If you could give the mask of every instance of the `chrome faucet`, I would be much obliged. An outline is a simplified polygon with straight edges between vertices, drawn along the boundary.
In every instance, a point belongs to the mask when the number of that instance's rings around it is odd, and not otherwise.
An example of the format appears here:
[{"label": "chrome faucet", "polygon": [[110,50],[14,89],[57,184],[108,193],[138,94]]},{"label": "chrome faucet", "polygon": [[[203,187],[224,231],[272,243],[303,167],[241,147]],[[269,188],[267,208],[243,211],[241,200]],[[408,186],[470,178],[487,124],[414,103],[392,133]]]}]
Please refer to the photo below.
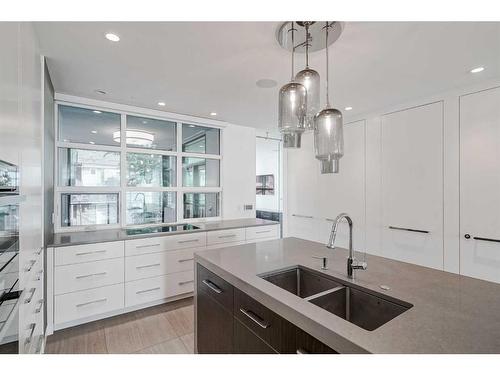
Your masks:
[{"label": "chrome faucet", "polygon": [[349,255],[347,261],[347,276],[350,278],[354,278],[354,270],[359,269],[366,270],[367,266],[366,262],[359,262],[355,259],[353,247],[352,243],[353,231],[353,224],[352,220],[347,213],[340,213],[336,218],[333,223],[331,232],[329,240],[326,246],[331,249],[333,249],[338,227],[338,225],[342,219],[346,220],[349,226]]}]

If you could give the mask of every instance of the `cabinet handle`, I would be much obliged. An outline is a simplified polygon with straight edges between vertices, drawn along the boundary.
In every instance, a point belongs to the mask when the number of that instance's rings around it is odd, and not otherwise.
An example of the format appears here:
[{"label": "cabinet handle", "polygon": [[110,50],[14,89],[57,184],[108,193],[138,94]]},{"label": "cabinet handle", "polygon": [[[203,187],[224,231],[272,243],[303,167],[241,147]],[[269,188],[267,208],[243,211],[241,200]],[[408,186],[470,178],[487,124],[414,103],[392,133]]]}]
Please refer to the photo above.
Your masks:
[{"label": "cabinet handle", "polygon": [[195,259],[193,258],[187,258],[185,259],[181,259],[177,261],[180,263],[189,261],[193,261]]},{"label": "cabinet handle", "polygon": [[37,274],[34,279],[34,281],[40,281],[43,275],[44,271],[42,268]]},{"label": "cabinet handle", "polygon": [[396,230],[406,231],[413,232],[422,233],[426,233],[426,234],[430,233],[429,231],[425,230],[414,229],[401,227],[392,226],[388,226],[389,229]]},{"label": "cabinet handle", "polygon": [[194,282],[194,280],[192,280],[188,281],[178,282],[178,285],[184,285],[189,284]]},{"label": "cabinet handle", "polygon": [[206,279],[201,282],[204,284],[216,293],[219,294],[223,293],[222,292],[222,289],[221,289],[215,284],[209,280]]},{"label": "cabinet handle", "polygon": [[42,335],[40,335],[38,341],[37,347],[35,351],[35,354],[41,354],[42,346],[43,346],[44,336]]},{"label": "cabinet handle", "polygon": [[35,323],[31,323],[28,327],[27,332],[28,330],[29,334],[27,338],[26,336],[25,342],[25,346],[27,346],[31,341],[33,337],[34,332],[36,325]]},{"label": "cabinet handle", "polygon": [[299,348],[296,350],[296,354],[308,354],[310,353],[306,350],[301,348]]},{"label": "cabinet handle", "polygon": [[145,248],[152,247],[160,246],[160,245],[158,242],[157,244],[153,244],[141,245],[136,246],[137,249],[141,248]]},{"label": "cabinet handle", "polygon": [[35,251],[35,255],[38,255],[36,256],[40,255],[43,250],[43,247],[40,247],[39,249]]},{"label": "cabinet handle", "polygon": [[475,237],[471,237],[475,240],[485,241],[492,242],[500,242],[500,240],[499,239],[487,238],[483,237],[479,237],[473,236]]},{"label": "cabinet handle", "polygon": [[178,241],[179,244],[189,243],[193,242],[197,242],[200,240],[198,239],[191,239],[193,240],[188,240]]},{"label": "cabinet handle", "polygon": [[232,235],[227,235],[219,236],[217,237],[221,239],[226,238],[231,238],[236,237],[236,234],[230,234]]},{"label": "cabinet handle", "polygon": [[39,301],[39,308],[38,306],[35,310],[36,315],[37,314],[41,312],[44,304],[44,300],[42,299],[40,300]]},{"label": "cabinet handle", "polygon": [[107,251],[105,250],[100,250],[96,251],[92,251],[86,252],[76,253],[76,256],[88,255],[93,254],[104,253]]},{"label": "cabinet handle", "polygon": [[29,262],[28,263],[24,269],[25,272],[29,273],[36,262],[35,260],[32,260]]},{"label": "cabinet handle", "polygon": [[240,312],[242,313],[262,328],[265,329],[269,327],[271,325],[267,323],[264,320],[254,313],[252,311],[243,309],[244,308],[240,308]]},{"label": "cabinet handle", "polygon": [[28,293],[32,293],[31,294],[28,298],[27,297],[24,301],[25,304],[29,304],[31,301],[35,293],[36,289],[37,288],[31,288]]},{"label": "cabinet handle", "polygon": [[314,216],[304,215],[296,214],[292,214],[293,217],[304,218],[312,219],[313,217]]},{"label": "cabinet handle", "polygon": [[137,266],[136,269],[140,269],[154,267],[162,265],[159,263],[154,263],[156,264],[151,264],[147,265]]},{"label": "cabinet handle", "polygon": [[103,298],[101,299],[95,300],[79,304],[76,305],[76,307],[81,307],[86,306],[92,304],[103,302],[106,302],[107,300],[107,298]]},{"label": "cabinet handle", "polygon": [[102,276],[107,274],[107,272],[99,272],[101,273],[96,273],[85,275],[79,275],[74,278],[76,279],[80,279],[96,276]]},{"label": "cabinet handle", "polygon": [[159,290],[160,290],[160,287],[156,287],[156,288],[147,289],[145,290],[137,291],[136,294],[140,294],[154,291]]},{"label": "cabinet handle", "polygon": [[271,230],[267,230],[265,231],[254,232],[257,234],[260,234],[267,233],[271,232]]}]

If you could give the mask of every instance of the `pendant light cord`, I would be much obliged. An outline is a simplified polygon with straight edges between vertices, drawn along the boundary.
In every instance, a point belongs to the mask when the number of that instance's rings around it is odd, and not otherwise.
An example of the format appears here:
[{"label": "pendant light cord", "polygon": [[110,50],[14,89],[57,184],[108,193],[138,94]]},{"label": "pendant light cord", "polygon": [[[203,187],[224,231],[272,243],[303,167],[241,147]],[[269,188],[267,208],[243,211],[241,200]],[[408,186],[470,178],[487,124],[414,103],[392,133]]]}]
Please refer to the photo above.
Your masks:
[{"label": "pendant light cord", "polygon": [[326,21],[326,35],[325,39],[326,59],[326,105],[328,109],[330,107],[329,92],[329,66],[328,39],[329,24],[328,22],[330,21]]},{"label": "pendant light cord", "polygon": [[307,24],[305,25],[306,35],[306,69],[308,69],[309,68],[308,61],[309,42],[309,24]]},{"label": "pendant light cord", "polygon": [[292,21],[291,29],[290,30],[292,34],[292,55],[291,64],[292,62],[291,71],[291,81],[293,82],[295,78],[294,75],[294,54],[295,50],[294,35],[294,30],[295,32],[294,26],[294,22]]}]

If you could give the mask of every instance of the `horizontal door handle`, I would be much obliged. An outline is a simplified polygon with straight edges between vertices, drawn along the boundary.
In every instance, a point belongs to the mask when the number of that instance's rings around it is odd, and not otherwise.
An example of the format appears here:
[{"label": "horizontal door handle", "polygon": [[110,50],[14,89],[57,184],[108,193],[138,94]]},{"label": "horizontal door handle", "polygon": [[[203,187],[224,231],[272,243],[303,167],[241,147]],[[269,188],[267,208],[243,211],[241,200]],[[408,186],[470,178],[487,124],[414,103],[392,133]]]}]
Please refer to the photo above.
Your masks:
[{"label": "horizontal door handle", "polygon": [[265,231],[254,232],[257,234],[260,234],[267,233],[271,232],[271,230],[267,230]]},{"label": "horizontal door handle", "polygon": [[30,272],[32,268],[36,262],[35,260],[32,260],[29,262],[28,263],[24,269],[25,272]]},{"label": "horizontal door handle", "polygon": [[197,242],[200,240],[198,239],[191,239],[193,240],[188,240],[178,241],[179,244],[189,243],[193,242]]},{"label": "horizontal door handle", "polygon": [[219,294],[223,293],[222,292],[222,289],[221,289],[215,284],[209,280],[206,279],[201,282],[204,284],[216,293]]},{"label": "horizontal door handle", "polygon": [[38,340],[38,344],[36,350],[35,349],[35,354],[41,354],[41,352],[44,340],[44,336],[42,335],[40,335]]},{"label": "horizontal door handle", "polygon": [[137,291],[136,294],[140,294],[154,291],[162,289],[160,287],[156,287],[156,288],[147,289],[145,290]]},{"label": "horizontal door handle", "polygon": [[491,242],[500,242],[500,239],[496,239],[490,238],[481,237],[473,236],[475,237],[471,237],[475,240]]},{"label": "horizontal door handle", "polygon": [[34,332],[36,325],[35,323],[31,323],[28,327],[27,332],[28,330],[29,334],[26,338],[25,341],[25,346],[29,344],[31,341],[33,337]]},{"label": "horizontal door handle", "polygon": [[162,264],[158,263],[154,263],[156,264],[151,264],[147,265],[137,266],[136,269],[142,269],[147,268],[160,266]]},{"label": "horizontal door handle", "polygon": [[430,233],[429,231],[425,230],[416,229],[401,227],[392,226],[388,226],[389,229],[396,230],[407,231],[411,232],[424,233]]},{"label": "horizontal door handle", "polygon": [[86,306],[92,304],[104,302],[108,301],[107,300],[107,298],[103,298],[101,299],[95,300],[79,304],[76,305],[76,307],[81,307]]},{"label": "horizontal door handle", "polygon": [[141,245],[136,246],[137,249],[141,248],[145,248],[152,247],[160,246],[160,245],[158,242],[157,244],[153,244]]},{"label": "horizontal door handle", "polygon": [[105,253],[107,251],[105,250],[97,250],[99,251],[94,251],[86,252],[76,253],[77,256],[88,255],[101,253]]},{"label": "horizontal door handle", "polygon": [[189,284],[194,282],[194,280],[188,280],[190,281],[186,281],[178,282],[178,285],[184,285]]},{"label": "horizontal door handle", "polygon": [[39,302],[39,306],[35,309],[35,313],[37,314],[41,312],[44,304],[44,300],[42,298]]},{"label": "horizontal door handle", "polygon": [[304,218],[312,219],[313,217],[314,216],[304,215],[296,214],[292,214],[293,217]]},{"label": "horizontal door handle", "polygon": [[236,234],[230,234],[232,235],[227,235],[219,236],[217,237],[221,239],[226,238],[231,238],[236,237]]},{"label": "horizontal door handle", "polygon": [[181,263],[184,262],[192,261],[195,259],[193,258],[187,258],[185,259],[181,259],[177,261]]},{"label": "horizontal door handle", "polygon": [[24,300],[25,305],[26,304],[29,304],[31,301],[35,293],[36,289],[37,288],[31,288],[28,293],[30,293],[30,296]]},{"label": "horizontal door handle", "polygon": [[264,321],[264,320],[254,313],[252,311],[243,309],[244,308],[240,308],[240,312],[242,313],[259,326],[264,329],[267,329],[270,325]]},{"label": "horizontal door handle", "polygon": [[102,276],[107,274],[107,272],[99,272],[101,273],[96,273],[84,275],[79,275],[74,278],[79,279],[80,279],[96,276]]}]

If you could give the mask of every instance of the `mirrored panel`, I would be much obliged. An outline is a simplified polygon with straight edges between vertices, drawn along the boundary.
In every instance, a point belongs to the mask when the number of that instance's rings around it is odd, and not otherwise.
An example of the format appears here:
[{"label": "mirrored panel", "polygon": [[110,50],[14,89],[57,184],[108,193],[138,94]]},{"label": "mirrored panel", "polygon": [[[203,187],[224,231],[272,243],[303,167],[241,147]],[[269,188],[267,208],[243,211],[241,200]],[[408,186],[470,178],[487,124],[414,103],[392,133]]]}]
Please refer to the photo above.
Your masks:
[{"label": "mirrored panel", "polygon": [[98,193],[75,194],[69,193],[63,193],[61,196],[61,227],[86,226],[116,224],[119,222],[119,214],[118,210],[119,194],[117,193],[106,194]]},{"label": "mirrored panel", "polygon": [[132,116],[127,116],[126,137],[127,147],[132,147],[163,150],[166,151],[176,151],[176,123],[168,121],[147,118]]},{"label": "mirrored panel", "polygon": [[60,148],[58,156],[59,186],[84,186],[88,187],[107,186],[120,186],[120,152],[100,151],[78,149]]},{"label": "mirrored panel", "polygon": [[220,130],[216,128],[205,127],[189,124],[183,124],[182,133],[182,151],[187,152],[220,155]]},{"label": "mirrored panel", "polygon": [[220,204],[220,193],[184,193],[183,200],[183,205],[184,219],[196,218],[215,217],[220,216],[219,210]]},{"label": "mirrored panel", "polygon": [[121,116],[120,114],[70,106],[58,105],[59,140],[65,142],[83,143],[90,144],[115,146],[119,146],[120,142],[120,132]]},{"label": "mirrored panel", "polygon": [[172,156],[141,153],[127,153],[127,186],[148,187],[172,187],[176,186],[176,157]]},{"label": "mirrored panel", "polygon": [[216,159],[195,158],[189,157],[182,157],[182,169],[183,187],[220,187],[220,161]]},{"label": "mirrored panel", "polygon": [[126,192],[126,221],[127,225],[134,225],[158,223],[168,223],[176,221],[176,192]]}]

